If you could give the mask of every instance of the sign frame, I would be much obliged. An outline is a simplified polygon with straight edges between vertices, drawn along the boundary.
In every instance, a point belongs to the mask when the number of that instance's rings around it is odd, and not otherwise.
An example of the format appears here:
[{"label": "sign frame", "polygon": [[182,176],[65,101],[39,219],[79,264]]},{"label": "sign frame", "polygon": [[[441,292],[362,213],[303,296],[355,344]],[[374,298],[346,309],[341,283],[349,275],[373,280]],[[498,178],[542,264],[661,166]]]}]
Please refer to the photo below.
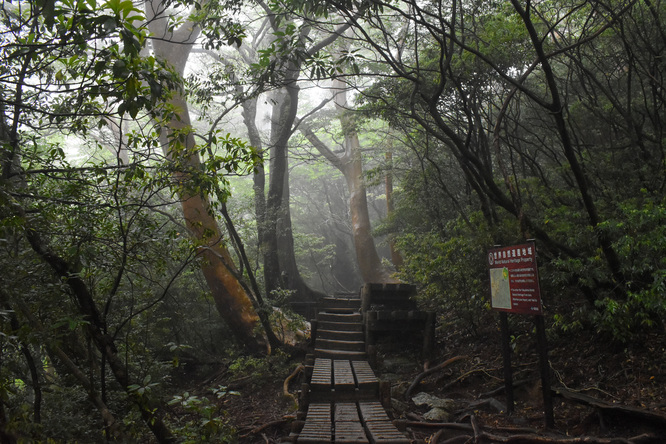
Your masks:
[{"label": "sign frame", "polygon": [[504,247],[496,247],[488,251],[488,262],[491,285],[491,305],[494,310],[517,314],[542,315],[541,295],[536,257],[536,247],[534,241],[522,244]]},{"label": "sign frame", "polygon": [[536,246],[533,240],[526,243],[504,247],[497,246],[489,250],[487,260],[489,268],[491,291],[491,306],[494,310],[499,312],[502,352],[503,356],[505,391],[507,402],[507,414],[512,415],[514,408],[513,380],[511,360],[510,333],[508,319],[508,314],[514,314],[533,315],[535,326],[544,405],[545,423],[546,428],[554,428],[553,404],[550,386],[548,352],[536,257]]}]

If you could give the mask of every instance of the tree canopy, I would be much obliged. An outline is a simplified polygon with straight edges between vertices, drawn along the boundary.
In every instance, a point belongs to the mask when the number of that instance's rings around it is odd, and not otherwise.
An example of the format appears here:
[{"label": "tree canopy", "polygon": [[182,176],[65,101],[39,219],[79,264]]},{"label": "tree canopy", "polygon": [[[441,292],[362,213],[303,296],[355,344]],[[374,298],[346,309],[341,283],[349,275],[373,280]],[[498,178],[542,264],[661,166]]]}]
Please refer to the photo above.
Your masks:
[{"label": "tree canopy", "polygon": [[[475,335],[490,312],[485,252],[492,247],[536,239],[547,310],[558,332],[585,331],[622,343],[647,333],[663,334],[666,311],[666,153],[664,145],[666,10],[661,0],[448,1],[178,1],[2,1],[0,8],[0,317],[0,435],[9,442],[25,439],[131,439],[150,431],[158,442],[174,442],[189,433],[168,410],[170,394],[162,382],[185,350],[220,356],[235,348],[248,357],[283,347],[284,313],[316,302],[325,293],[356,291],[360,282],[408,282],[418,285],[420,303],[441,312],[440,322],[463,326]],[[77,394],[65,407],[72,419],[87,402],[97,409],[79,429],[53,423],[63,397],[53,390]]]}]

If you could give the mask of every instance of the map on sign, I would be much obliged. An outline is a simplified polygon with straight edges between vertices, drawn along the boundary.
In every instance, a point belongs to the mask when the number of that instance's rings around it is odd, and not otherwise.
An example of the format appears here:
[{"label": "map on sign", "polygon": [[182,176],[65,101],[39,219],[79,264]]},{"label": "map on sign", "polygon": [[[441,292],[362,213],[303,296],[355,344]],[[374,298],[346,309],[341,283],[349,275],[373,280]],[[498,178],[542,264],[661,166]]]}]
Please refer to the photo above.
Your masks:
[{"label": "map on sign", "polygon": [[513,246],[491,249],[488,254],[488,259],[491,287],[491,305],[493,309],[515,313],[526,314],[541,314],[541,301],[536,260],[536,249],[534,243],[530,243]]},{"label": "map on sign", "polygon": [[491,290],[491,304],[493,308],[510,309],[511,307],[511,301],[508,268],[504,267],[504,268],[490,268]]}]

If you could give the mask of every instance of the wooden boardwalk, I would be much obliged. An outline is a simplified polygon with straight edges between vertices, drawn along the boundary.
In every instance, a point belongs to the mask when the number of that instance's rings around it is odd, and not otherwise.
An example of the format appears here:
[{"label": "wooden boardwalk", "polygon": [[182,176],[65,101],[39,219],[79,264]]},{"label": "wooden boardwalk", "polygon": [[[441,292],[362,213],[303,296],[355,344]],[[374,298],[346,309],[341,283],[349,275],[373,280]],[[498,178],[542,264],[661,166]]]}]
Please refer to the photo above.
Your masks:
[{"label": "wooden boardwalk", "polygon": [[393,424],[380,401],[380,382],[370,365],[367,358],[362,316],[360,312],[360,298],[326,298],[319,310],[313,330],[315,341],[314,354],[306,363],[308,382],[302,387],[301,404],[305,411],[303,428],[292,433],[291,440],[300,444],[331,443],[350,444],[408,444],[409,440]]}]

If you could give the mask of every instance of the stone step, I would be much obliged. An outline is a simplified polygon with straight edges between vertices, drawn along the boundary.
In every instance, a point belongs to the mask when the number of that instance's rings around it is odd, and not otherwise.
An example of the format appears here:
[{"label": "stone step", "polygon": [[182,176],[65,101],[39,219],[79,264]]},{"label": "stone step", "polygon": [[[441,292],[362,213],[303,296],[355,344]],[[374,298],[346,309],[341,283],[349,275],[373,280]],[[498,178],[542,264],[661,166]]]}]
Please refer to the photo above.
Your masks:
[{"label": "stone step", "polygon": [[319,336],[316,340],[315,347],[320,349],[339,350],[354,351],[358,351],[362,352],[365,351],[365,341],[348,341],[342,340],[324,339]]}]

